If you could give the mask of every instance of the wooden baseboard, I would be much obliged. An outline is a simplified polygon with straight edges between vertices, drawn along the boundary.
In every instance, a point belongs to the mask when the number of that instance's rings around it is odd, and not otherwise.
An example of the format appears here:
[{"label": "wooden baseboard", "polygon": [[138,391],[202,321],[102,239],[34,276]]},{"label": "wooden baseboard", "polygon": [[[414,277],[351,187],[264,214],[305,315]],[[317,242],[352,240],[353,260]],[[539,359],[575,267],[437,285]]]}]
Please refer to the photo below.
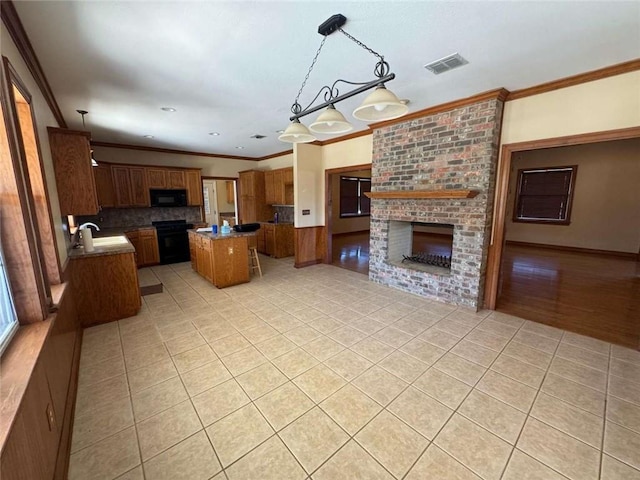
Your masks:
[{"label": "wooden baseboard", "polygon": [[300,263],[294,263],[294,267],[297,268],[302,268],[322,263],[324,262],[320,259],[316,259],[318,260],[314,260]]},{"label": "wooden baseboard", "polygon": [[78,383],[80,356],[82,345],[83,330],[78,329],[73,356],[72,369],[69,384],[61,434],[55,469],[54,480],[65,480],[68,476],[69,461],[71,452],[71,444],[75,411]]},{"label": "wooden baseboard", "polygon": [[353,235],[370,234],[370,230],[368,229],[366,230],[362,230],[350,232],[334,233],[331,235],[334,237],[340,237],[344,236]]},{"label": "wooden baseboard", "polygon": [[611,256],[633,260],[640,261],[640,254],[628,252],[623,252],[604,250],[592,249],[577,247],[533,243],[516,241],[505,241],[509,245],[539,248],[557,250],[578,253],[582,253],[605,256]]}]

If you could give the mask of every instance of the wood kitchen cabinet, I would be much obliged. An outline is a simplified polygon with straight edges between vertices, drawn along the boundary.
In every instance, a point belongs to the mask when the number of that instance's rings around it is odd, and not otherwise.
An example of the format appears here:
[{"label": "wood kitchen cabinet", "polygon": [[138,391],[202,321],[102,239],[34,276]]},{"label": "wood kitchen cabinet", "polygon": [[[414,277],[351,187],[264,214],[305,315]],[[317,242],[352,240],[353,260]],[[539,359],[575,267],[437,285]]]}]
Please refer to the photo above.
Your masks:
[{"label": "wood kitchen cabinet", "polygon": [[110,208],[116,206],[116,197],[113,180],[111,169],[111,165],[102,163],[97,167],[93,167],[98,203],[100,208]]},{"label": "wood kitchen cabinet", "polygon": [[147,179],[146,172],[144,167],[135,167],[113,164],[111,168],[115,193],[116,207],[146,207],[150,206],[150,202],[149,189],[147,185]]},{"label": "wood kitchen cabinet", "polygon": [[236,203],[235,202],[235,194],[234,181],[227,181],[225,182],[226,190],[226,199],[227,203],[232,204]]},{"label": "wood kitchen cabinet", "polygon": [[168,170],[167,177],[167,188],[172,189],[183,189],[187,188],[185,173],[183,170]]},{"label": "wood kitchen cabinet", "polygon": [[55,175],[61,214],[66,215],[94,215],[98,213],[99,206],[94,177],[91,164],[90,134],[86,132],[48,127],[49,140]]},{"label": "wood kitchen cabinet", "polygon": [[186,184],[188,203],[189,206],[199,206],[203,205],[203,197],[201,175],[199,170],[187,170],[185,173]]},{"label": "wood kitchen cabinet", "polygon": [[[189,232],[190,251],[192,256],[191,264],[195,271],[219,288],[245,283],[249,281],[248,252],[248,240],[250,236],[244,235],[212,236],[208,234],[198,234],[194,232]],[[195,252],[196,261],[192,260]]]},{"label": "wood kitchen cabinet", "polygon": [[147,168],[146,170],[148,187],[151,189],[167,189],[167,170],[159,168]]},{"label": "wood kitchen cabinet", "polygon": [[265,220],[271,216],[269,209],[266,204],[265,199],[265,180],[264,178],[265,172],[252,170],[248,171],[240,172],[240,199],[239,209],[240,223],[251,223]]},{"label": "wood kitchen cabinet", "polygon": [[268,205],[293,205],[293,168],[279,169],[265,172],[265,203]]},{"label": "wood kitchen cabinet", "polygon": [[294,255],[294,229],[292,224],[283,224],[261,223],[261,227],[258,231],[257,246],[259,252],[276,258],[281,258]]},{"label": "wood kitchen cabinet", "polygon": [[146,266],[155,265],[160,263],[159,249],[156,228],[148,228],[146,229],[138,229],[126,232],[125,234],[134,247],[136,252],[136,265],[138,268]]}]

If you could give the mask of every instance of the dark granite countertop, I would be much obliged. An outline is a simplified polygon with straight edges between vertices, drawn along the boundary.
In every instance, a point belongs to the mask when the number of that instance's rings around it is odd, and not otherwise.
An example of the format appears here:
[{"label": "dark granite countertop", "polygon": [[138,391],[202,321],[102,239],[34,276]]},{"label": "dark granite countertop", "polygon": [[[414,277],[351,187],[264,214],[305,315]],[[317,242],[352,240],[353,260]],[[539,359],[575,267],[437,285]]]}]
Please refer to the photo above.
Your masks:
[{"label": "dark granite countertop", "polygon": [[220,232],[216,234],[212,234],[210,231],[206,232],[198,232],[195,230],[188,230],[188,232],[192,232],[210,239],[215,240],[222,240],[231,238],[246,237],[254,236],[258,233],[254,232],[236,232],[232,230],[230,234],[221,234]]}]

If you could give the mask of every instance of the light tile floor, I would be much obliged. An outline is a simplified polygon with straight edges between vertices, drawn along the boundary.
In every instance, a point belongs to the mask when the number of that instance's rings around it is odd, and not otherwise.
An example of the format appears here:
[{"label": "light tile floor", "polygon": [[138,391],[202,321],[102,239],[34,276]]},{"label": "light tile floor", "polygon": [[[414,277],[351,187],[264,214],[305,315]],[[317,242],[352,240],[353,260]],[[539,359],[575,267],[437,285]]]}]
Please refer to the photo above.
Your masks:
[{"label": "light tile floor", "polygon": [[423,299],[369,282],[366,276],[323,264],[294,270],[291,260],[261,259],[265,277],[220,291],[191,271],[190,263],[153,268],[165,287],[164,293],[144,297],[143,310],[135,317],[88,329],[84,332],[69,479],[316,479],[566,479],[640,480],[640,352],[495,312],[475,312]]}]

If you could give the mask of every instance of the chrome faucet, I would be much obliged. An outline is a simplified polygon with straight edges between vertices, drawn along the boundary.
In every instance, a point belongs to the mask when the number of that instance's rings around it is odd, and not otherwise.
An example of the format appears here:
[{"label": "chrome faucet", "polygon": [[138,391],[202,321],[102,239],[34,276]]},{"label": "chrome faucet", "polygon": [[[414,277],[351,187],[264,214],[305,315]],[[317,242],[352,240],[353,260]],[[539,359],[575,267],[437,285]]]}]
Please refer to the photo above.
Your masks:
[{"label": "chrome faucet", "polygon": [[100,231],[100,228],[95,224],[90,222],[86,222],[78,227],[78,230],[81,230],[90,226],[91,226],[95,227],[96,231]]}]

